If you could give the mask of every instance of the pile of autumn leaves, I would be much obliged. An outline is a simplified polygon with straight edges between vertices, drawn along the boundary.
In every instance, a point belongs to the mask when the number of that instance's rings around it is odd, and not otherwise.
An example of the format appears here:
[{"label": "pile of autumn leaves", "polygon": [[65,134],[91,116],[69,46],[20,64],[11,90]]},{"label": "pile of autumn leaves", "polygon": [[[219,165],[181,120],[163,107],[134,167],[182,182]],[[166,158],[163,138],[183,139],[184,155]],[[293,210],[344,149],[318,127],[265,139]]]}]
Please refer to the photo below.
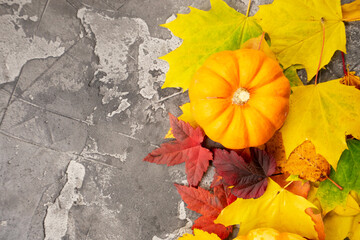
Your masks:
[{"label": "pile of autumn leaves", "polygon": [[[342,79],[331,80],[313,85],[303,85],[296,73],[297,69],[305,68],[309,79],[313,78],[321,67],[327,66],[336,49],[346,53],[345,22],[360,21],[360,0],[341,6],[340,0],[308,0],[276,0],[271,4],[262,6],[254,17],[245,16],[231,8],[221,0],[211,0],[212,10],[204,11],[192,8],[190,14],[179,14],[175,20],[164,25],[175,35],[183,39],[181,47],[161,58],[169,62],[170,67],[163,87],[180,87],[187,90],[193,74],[211,54],[225,50],[236,50],[253,39],[259,39],[264,31],[270,38],[270,49],[277,58],[290,82],[292,93],[290,97],[290,110],[284,125],[265,145],[258,148],[235,150],[226,149],[212,145],[191,115],[190,103],[181,106],[183,113],[178,119],[170,114],[171,129],[167,135],[176,139],[165,143],[148,155],[144,160],[150,162],[171,166],[185,162],[185,167],[189,186],[174,184],[188,208],[201,214],[193,226],[195,236],[187,235],[180,239],[225,239],[232,233],[233,225],[240,224],[239,235],[246,235],[250,230],[263,227],[272,228],[282,232],[291,232],[310,239],[346,239],[360,239],[360,165],[360,102],[360,81],[354,72],[347,71]],[[210,191],[198,186],[211,161],[216,170]]]}]

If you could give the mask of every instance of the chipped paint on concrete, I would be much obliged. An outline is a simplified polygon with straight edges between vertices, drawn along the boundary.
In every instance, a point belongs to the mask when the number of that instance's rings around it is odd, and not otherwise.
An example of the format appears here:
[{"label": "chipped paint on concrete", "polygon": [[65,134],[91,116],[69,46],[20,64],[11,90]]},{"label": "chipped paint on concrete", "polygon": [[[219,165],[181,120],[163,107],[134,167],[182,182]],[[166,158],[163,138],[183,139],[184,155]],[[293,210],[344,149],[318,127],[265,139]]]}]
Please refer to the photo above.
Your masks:
[{"label": "chipped paint on concrete", "polygon": [[115,99],[121,99],[125,96],[129,94],[129,92],[121,92],[118,88],[118,86],[116,86],[112,88],[109,89],[109,88],[105,86],[101,86],[100,89],[100,94],[103,95],[102,102],[103,105],[107,104],[111,101]]},{"label": "chipped paint on concrete", "polygon": [[19,6],[16,12],[14,13],[18,15],[25,4],[29,4],[33,1],[31,0],[10,0],[12,1],[6,0],[0,0],[0,4],[15,5],[15,4]]},{"label": "chipped paint on concrete", "polygon": [[84,149],[82,153],[82,156],[86,157],[84,158],[89,158],[93,159],[102,160],[104,156],[105,157],[111,157],[116,159],[120,161],[121,162],[125,162],[127,157],[127,152],[121,153],[123,154],[112,153],[108,153],[100,152],[96,141],[94,138],[89,137],[89,142]]},{"label": "chipped paint on concrete", "polygon": [[134,135],[145,127],[143,126],[145,125],[139,124],[136,122],[132,122],[130,126],[131,132],[130,136],[132,137],[136,136]]},{"label": "chipped paint on concrete", "polygon": [[[160,39],[151,37],[147,29],[147,33],[143,37],[144,41],[140,44],[139,48],[138,63],[139,77],[138,84],[140,89],[140,93],[144,98],[151,99],[157,94],[156,90],[154,87],[155,82],[163,83],[165,80],[165,74],[168,70],[169,66],[167,62],[158,58],[177,48],[181,44],[182,40],[178,38],[173,35],[171,39],[165,40]],[[173,15],[165,22],[169,22],[175,19],[175,16]]]},{"label": "chipped paint on concrete", "polygon": [[81,202],[82,200],[80,193],[77,193],[78,189],[82,187],[83,181],[85,174],[85,167],[81,164],[77,162],[72,160],[69,164],[66,173],[67,177],[67,181],[62,190],[59,196],[53,204],[49,204],[44,222],[45,240],[52,240],[61,239],[66,234],[68,225],[68,214],[70,210],[74,203]]},{"label": "chipped paint on concrete", "polygon": [[209,166],[207,170],[202,178],[202,180],[199,186],[206,189],[210,189],[210,188],[212,181],[213,183],[214,175],[216,171],[214,166]]},{"label": "chipped paint on concrete", "polygon": [[193,222],[188,218],[187,217],[187,222],[184,227],[177,229],[171,233],[170,234],[166,234],[166,237],[164,238],[160,238],[156,236],[153,237],[152,240],[175,240],[184,235],[185,234],[192,234],[192,228]]},{"label": "chipped paint on concrete", "polygon": [[96,41],[96,44],[94,52],[99,58],[99,65],[96,73],[102,72],[107,73],[99,80],[106,83],[118,84],[127,79],[128,75],[127,68],[127,61],[129,57],[129,46],[135,43],[140,31],[143,31],[138,24],[136,19],[126,18],[113,19],[105,15],[100,14],[85,8],[80,8],[77,15],[85,27],[89,34],[93,34]]},{"label": "chipped paint on concrete", "polygon": [[121,99],[120,104],[119,103],[118,108],[110,113],[107,114],[107,117],[111,118],[112,117],[116,114],[118,114],[124,111],[131,106],[127,99]]},{"label": "chipped paint on concrete", "polygon": [[[81,21],[87,33],[95,38],[96,44],[94,52],[99,58],[99,65],[94,76],[101,75],[99,80],[106,84],[100,88],[100,92],[103,96],[102,104],[107,104],[112,100],[117,98],[117,109],[107,114],[107,117],[111,117],[122,112],[131,106],[124,96],[127,95],[119,89],[119,85],[129,77],[128,65],[129,61],[137,61],[138,75],[138,83],[140,95],[147,99],[152,99],[157,97],[157,88],[165,81],[165,74],[168,69],[168,63],[157,58],[162,56],[178,47],[182,43],[180,39],[174,36],[167,40],[151,37],[148,27],[144,20],[137,18],[129,18],[125,17],[119,18],[113,18],[86,8],[82,8],[78,12],[77,16]],[[135,45],[139,44],[137,57],[130,54],[131,47]],[[158,109],[161,104],[155,104]]]},{"label": "chipped paint on concrete", "polygon": [[126,235],[127,237],[128,230],[121,217],[124,213],[123,210],[127,211],[111,189],[113,185],[117,186],[118,183],[114,182],[114,177],[117,173],[112,170],[114,169],[97,164],[92,164],[83,158],[79,160],[82,161],[86,167],[88,177],[82,189],[84,206],[87,206],[83,209],[72,208],[70,217],[69,222],[75,222],[75,228],[79,229],[78,219],[85,216],[89,218],[89,224],[84,235],[78,235],[74,236],[71,224],[66,233],[71,237],[68,239],[106,239],[127,240]]},{"label": "chipped paint on concrete", "polygon": [[96,125],[94,123],[94,113],[97,109],[97,107],[94,107],[93,112],[89,115],[86,117],[85,122],[88,126],[92,126]]},{"label": "chipped paint on concrete", "polygon": [[35,36],[32,38],[26,37],[25,33],[21,27],[16,24],[18,18],[14,15],[2,15],[0,18],[0,73],[0,84],[14,81],[16,77],[20,74],[21,69],[26,62],[32,59],[46,58],[51,56],[56,57],[61,56],[64,52],[65,48],[61,46],[61,41],[59,40],[49,42],[42,38]]},{"label": "chipped paint on concrete", "polygon": [[180,203],[178,205],[178,210],[179,214],[178,218],[181,220],[185,220],[186,218],[186,212],[185,205],[184,201],[180,201]]},{"label": "chipped paint on concrete", "polygon": [[187,217],[185,205],[184,201],[180,201],[178,204],[178,218],[181,220],[187,220],[187,222],[184,227],[177,229],[171,233],[170,234],[166,234],[166,237],[164,238],[160,238],[156,236],[153,237],[152,240],[173,240],[177,239],[187,233],[191,234],[192,232],[192,228],[193,222]]}]

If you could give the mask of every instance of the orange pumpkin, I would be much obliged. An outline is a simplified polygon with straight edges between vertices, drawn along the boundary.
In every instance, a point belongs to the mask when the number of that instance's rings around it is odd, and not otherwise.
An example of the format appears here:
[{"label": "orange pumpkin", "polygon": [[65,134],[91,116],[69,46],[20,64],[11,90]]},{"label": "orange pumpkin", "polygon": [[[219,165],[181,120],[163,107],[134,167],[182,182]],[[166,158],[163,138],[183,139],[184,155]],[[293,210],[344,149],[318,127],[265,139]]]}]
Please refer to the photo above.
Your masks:
[{"label": "orange pumpkin", "polygon": [[209,138],[220,143],[227,148],[238,149],[261,145],[268,141],[272,136],[283,124],[286,118],[289,106],[290,86],[289,82],[278,63],[261,51],[250,49],[241,49],[234,51],[225,51],[214,54],[207,59],[194,75],[189,88],[189,95],[193,115],[197,123],[202,127]]},{"label": "orange pumpkin", "polygon": [[301,237],[302,236],[296,234],[284,232],[280,233],[280,232],[274,229],[270,228],[258,228],[260,229],[255,229],[250,231],[246,236],[239,236],[239,235],[233,240],[305,240],[305,238]]}]

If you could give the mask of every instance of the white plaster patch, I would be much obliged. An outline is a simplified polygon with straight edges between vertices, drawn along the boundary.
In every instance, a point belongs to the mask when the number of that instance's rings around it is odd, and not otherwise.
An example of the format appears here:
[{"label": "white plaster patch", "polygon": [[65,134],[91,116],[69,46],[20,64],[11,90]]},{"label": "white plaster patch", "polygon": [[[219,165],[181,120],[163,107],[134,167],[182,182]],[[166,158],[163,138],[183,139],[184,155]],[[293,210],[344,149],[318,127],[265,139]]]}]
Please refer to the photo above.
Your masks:
[{"label": "white plaster patch", "polygon": [[94,113],[97,108],[98,107],[94,107],[93,112],[89,115],[87,117],[85,121],[86,124],[90,126],[93,126],[94,124]]},{"label": "white plaster patch", "polygon": [[144,127],[144,125],[143,124],[139,124],[136,122],[132,122],[130,128],[131,128],[131,132],[130,136],[135,136],[135,135],[138,131],[143,129]]},{"label": "white plaster patch", "polygon": [[181,220],[185,220],[186,218],[186,210],[184,201],[180,201],[179,205],[178,206],[178,210],[179,216],[177,217]]},{"label": "white plaster patch", "polygon": [[31,16],[29,19],[34,22],[38,21],[38,16],[34,15],[35,16]]},{"label": "white plaster patch", "polygon": [[112,88],[109,89],[109,88],[105,86],[101,86],[100,89],[100,94],[103,95],[102,102],[102,104],[107,104],[111,101],[115,99],[124,99],[122,98],[130,93],[128,92],[121,92],[118,88],[118,86],[116,86]]},{"label": "white plaster patch", "polygon": [[[95,75],[101,73],[102,77],[100,81],[106,83],[103,87],[103,93],[108,92],[103,98],[103,104],[107,104],[111,99],[118,98],[118,108],[106,116],[111,117],[122,112],[130,106],[129,102],[121,95],[121,89],[118,89],[121,82],[126,81],[129,76],[128,67],[129,61],[137,61],[139,78],[138,83],[140,95],[147,99],[152,99],[157,97],[157,87],[163,83],[165,79],[165,74],[168,70],[168,63],[157,58],[166,54],[180,45],[181,40],[174,36],[168,40],[164,40],[151,37],[148,27],[144,20],[137,18],[111,18],[105,15],[94,12],[89,9],[83,8],[78,11],[77,16],[81,21],[87,33],[94,36],[96,42],[95,53],[99,58],[99,65]],[[131,47],[141,41],[138,50],[133,57],[130,53]],[[160,103],[155,103],[156,108],[162,107]],[[115,91],[119,95],[112,95]],[[153,84],[158,82],[160,84]]]},{"label": "white plaster patch", "polygon": [[57,39],[55,42],[51,41],[49,42],[42,38],[35,36],[32,38],[26,37],[26,36],[22,28],[16,29],[14,23],[17,19],[17,16],[4,15],[0,17],[0,84],[14,81],[16,77],[20,74],[21,69],[26,62],[32,59],[52,57],[56,57],[61,56],[64,52],[65,48],[61,46],[61,41]]},{"label": "white plaster patch", "polygon": [[127,153],[125,152],[121,154],[117,153],[107,153],[101,152],[99,151],[97,143],[94,138],[89,137],[89,138],[91,141],[85,148],[83,151],[82,155],[86,158],[86,157],[94,159],[101,160],[104,158],[102,157],[111,157],[116,159],[120,161],[121,162],[125,162],[127,158]]},{"label": "white plaster patch", "polygon": [[128,103],[127,99],[121,99],[121,101],[116,110],[110,113],[108,113],[107,117],[111,117],[110,118],[114,116],[116,114],[120,113],[124,111],[131,106],[129,102]]},{"label": "white plaster patch", "polygon": [[177,229],[173,232],[169,234],[167,234],[165,238],[160,238],[156,236],[153,237],[152,240],[175,240],[184,235],[185,234],[192,234],[192,229],[193,222],[188,218],[187,217],[187,222],[185,226],[181,228]]},{"label": "white plaster patch", "polygon": [[81,164],[75,161],[70,161],[66,173],[67,177],[67,181],[62,190],[59,196],[54,203],[48,205],[47,211],[44,222],[45,236],[45,240],[52,240],[61,239],[67,233],[68,217],[69,211],[75,202],[82,202],[82,197],[77,191],[77,189],[81,188],[85,174],[85,167]]}]

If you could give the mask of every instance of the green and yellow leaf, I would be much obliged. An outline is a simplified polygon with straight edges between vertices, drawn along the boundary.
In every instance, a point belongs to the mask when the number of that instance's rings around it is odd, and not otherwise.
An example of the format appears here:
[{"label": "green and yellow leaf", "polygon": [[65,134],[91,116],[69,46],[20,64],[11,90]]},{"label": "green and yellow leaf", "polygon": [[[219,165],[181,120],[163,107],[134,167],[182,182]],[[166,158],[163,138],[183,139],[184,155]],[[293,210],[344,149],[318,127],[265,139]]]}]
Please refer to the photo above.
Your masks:
[{"label": "green and yellow leaf", "polygon": [[204,62],[208,57],[214,53],[226,50],[234,50],[239,49],[241,45],[249,39],[261,35],[262,31],[260,26],[256,23],[253,17],[247,17],[230,7],[223,0],[211,0],[211,4],[212,8],[208,11],[204,11],[190,7],[191,11],[189,14],[179,14],[175,20],[162,26],[167,28],[173,32],[173,34],[184,40],[182,44],[179,48],[160,58],[169,62],[170,68],[166,75],[166,79],[162,88],[171,87],[180,87],[185,91],[189,86],[192,77],[195,72]]},{"label": "green and yellow leaf", "polygon": [[340,185],[343,189],[341,190],[338,188],[328,180],[321,183],[317,192],[317,198],[320,200],[322,207],[326,212],[331,210],[337,206],[346,203],[346,199],[350,191],[354,191],[360,194],[360,180],[359,176],[360,170],[360,141],[355,139],[351,139],[347,141],[347,143],[349,149],[344,151],[341,156],[336,173],[333,169],[330,174],[330,178]]}]

